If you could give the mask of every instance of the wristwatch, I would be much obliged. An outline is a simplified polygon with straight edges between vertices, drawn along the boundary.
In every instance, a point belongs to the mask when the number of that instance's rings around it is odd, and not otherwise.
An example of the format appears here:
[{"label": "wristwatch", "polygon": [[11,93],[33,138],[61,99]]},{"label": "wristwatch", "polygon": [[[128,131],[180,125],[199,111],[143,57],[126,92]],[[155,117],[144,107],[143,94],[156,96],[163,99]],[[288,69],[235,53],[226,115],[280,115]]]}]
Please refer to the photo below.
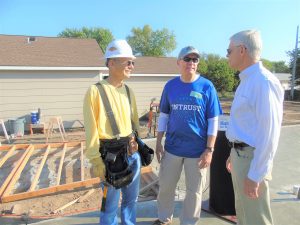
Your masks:
[{"label": "wristwatch", "polygon": [[214,151],[214,147],[206,147],[206,148],[209,152],[213,152]]}]

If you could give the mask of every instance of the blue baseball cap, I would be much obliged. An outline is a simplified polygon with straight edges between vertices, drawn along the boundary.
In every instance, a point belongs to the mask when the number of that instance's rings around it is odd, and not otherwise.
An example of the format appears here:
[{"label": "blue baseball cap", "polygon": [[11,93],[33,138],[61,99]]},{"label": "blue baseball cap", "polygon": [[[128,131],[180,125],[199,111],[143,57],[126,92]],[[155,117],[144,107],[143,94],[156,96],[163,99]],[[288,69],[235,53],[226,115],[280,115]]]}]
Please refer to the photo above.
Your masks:
[{"label": "blue baseball cap", "polygon": [[199,57],[197,58],[200,58],[200,54],[198,50],[192,46],[189,46],[182,48],[178,56],[178,59],[182,59],[186,56],[190,54],[195,54]]}]

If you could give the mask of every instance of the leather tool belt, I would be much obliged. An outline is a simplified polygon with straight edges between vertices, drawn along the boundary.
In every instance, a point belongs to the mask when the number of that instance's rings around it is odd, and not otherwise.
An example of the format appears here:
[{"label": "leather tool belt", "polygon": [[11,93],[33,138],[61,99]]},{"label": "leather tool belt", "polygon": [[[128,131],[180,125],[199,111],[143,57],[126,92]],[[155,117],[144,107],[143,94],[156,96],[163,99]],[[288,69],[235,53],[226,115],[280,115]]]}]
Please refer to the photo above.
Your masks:
[{"label": "leather tool belt", "polygon": [[106,181],[117,189],[124,187],[131,183],[133,178],[133,173],[130,167],[128,159],[129,138],[127,137],[117,139],[112,139],[100,140],[100,153],[103,160],[105,164],[106,169],[106,173],[105,175]]}]

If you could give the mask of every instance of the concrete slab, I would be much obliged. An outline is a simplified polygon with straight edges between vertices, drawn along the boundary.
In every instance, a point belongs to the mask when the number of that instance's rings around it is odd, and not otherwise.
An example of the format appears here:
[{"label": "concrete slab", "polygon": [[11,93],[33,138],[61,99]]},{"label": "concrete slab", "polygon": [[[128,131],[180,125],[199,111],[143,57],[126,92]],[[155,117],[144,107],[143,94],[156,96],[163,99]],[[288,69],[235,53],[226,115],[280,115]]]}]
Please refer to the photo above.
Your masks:
[{"label": "concrete slab", "polygon": [[270,188],[271,206],[275,224],[282,225],[286,224],[293,225],[300,224],[300,199],[298,199],[296,195],[293,194],[293,186],[296,184],[300,184],[300,124],[295,126],[287,126],[282,128],[280,140],[278,149],[275,157],[272,176],[273,176],[273,180],[270,183]]},{"label": "concrete slab", "polygon": [[[79,224],[90,225],[94,225],[99,223],[99,212],[92,212],[83,214],[80,215],[67,217],[54,219],[40,222],[32,224],[36,225],[72,225]],[[137,210],[137,225],[148,225],[152,224],[157,217],[156,206],[156,201],[149,201],[147,202],[139,202]],[[216,225],[225,225],[232,224],[203,211],[202,210],[201,219],[201,223],[205,224]],[[173,225],[180,225],[178,217],[180,213],[181,205],[181,201],[176,201],[175,205]]]}]

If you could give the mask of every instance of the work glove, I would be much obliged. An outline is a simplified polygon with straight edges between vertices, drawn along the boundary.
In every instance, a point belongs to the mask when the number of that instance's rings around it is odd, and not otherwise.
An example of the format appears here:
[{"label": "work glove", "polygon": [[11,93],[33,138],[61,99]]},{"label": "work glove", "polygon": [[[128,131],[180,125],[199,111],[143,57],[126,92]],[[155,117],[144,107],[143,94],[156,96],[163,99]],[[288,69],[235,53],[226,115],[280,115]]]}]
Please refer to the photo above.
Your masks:
[{"label": "work glove", "polygon": [[92,168],[94,176],[99,177],[100,177],[101,181],[105,181],[105,165],[101,157],[96,158],[90,160],[90,161],[92,165]]}]

